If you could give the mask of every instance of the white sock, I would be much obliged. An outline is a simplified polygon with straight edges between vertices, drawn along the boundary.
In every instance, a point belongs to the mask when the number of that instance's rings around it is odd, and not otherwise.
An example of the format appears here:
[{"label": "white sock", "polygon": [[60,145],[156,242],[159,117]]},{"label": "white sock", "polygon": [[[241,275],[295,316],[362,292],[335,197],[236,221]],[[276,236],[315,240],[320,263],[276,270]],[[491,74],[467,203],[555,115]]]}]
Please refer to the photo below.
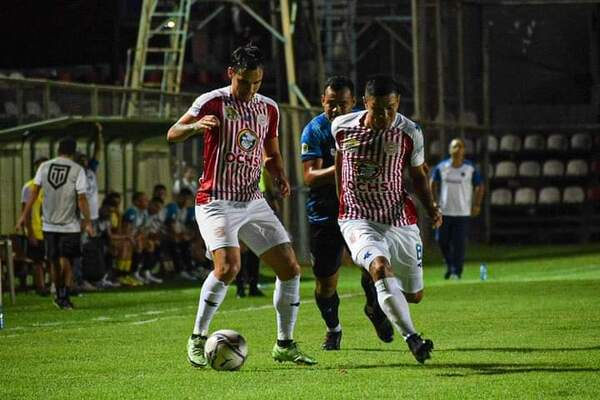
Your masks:
[{"label": "white sock", "polygon": [[336,327],[332,328],[327,328],[327,331],[330,332],[338,332],[342,331],[341,323],[340,325],[339,323]]},{"label": "white sock", "polygon": [[218,280],[215,276],[213,271],[211,272],[203,283],[200,295],[199,303],[193,334],[197,335],[208,336],[208,329],[214,315],[224,299],[227,292],[227,284]]},{"label": "white sock", "polygon": [[299,309],[300,301],[299,289],[300,277],[299,275],[289,280],[283,282],[278,278],[276,279],[275,288],[273,296],[273,303],[277,313],[278,340],[293,340],[293,332]]},{"label": "white sock", "polygon": [[401,333],[405,337],[416,332],[411,319],[408,303],[405,298],[396,278],[392,277],[382,279],[375,282],[375,286],[377,293],[378,303],[388,318]]}]

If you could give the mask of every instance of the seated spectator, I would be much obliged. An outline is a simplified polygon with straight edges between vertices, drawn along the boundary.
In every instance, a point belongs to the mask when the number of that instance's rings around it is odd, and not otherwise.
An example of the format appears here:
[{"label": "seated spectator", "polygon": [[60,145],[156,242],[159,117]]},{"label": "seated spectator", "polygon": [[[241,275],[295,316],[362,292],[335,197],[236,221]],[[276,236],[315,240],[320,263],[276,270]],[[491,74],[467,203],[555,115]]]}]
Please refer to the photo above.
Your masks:
[{"label": "seated spectator", "polygon": [[193,236],[192,230],[187,227],[194,222],[193,194],[189,189],[184,187],[178,193],[175,197],[176,201],[167,205],[165,209],[165,217],[166,235],[163,236],[164,249],[173,261],[175,266],[175,270],[179,273],[180,277],[189,280],[196,280],[199,278],[192,273],[191,256],[191,240]]},{"label": "seated spectator", "polygon": [[159,197],[155,197],[150,200],[147,210],[149,215],[146,222],[142,229],[144,241],[143,246],[143,277],[147,283],[161,283],[164,281],[152,274],[152,271],[160,259],[161,255],[160,246],[160,237],[164,230],[164,225],[163,200]]},{"label": "seated spectator", "polygon": [[158,184],[154,186],[152,194],[152,198],[159,198],[162,202],[162,206],[167,200],[167,189],[165,185],[162,184]]},{"label": "seated spectator", "polygon": [[129,235],[133,240],[133,245],[130,252],[124,253],[125,259],[125,265],[129,265],[129,271],[133,274],[132,278],[138,281],[142,284],[146,283],[146,279],[143,276],[149,265],[147,261],[148,257],[144,248],[144,243],[145,239],[143,229],[147,222],[148,218],[148,212],[147,210],[149,202],[148,197],[144,192],[135,192],[132,198],[133,206],[127,209],[123,217],[123,233]]}]

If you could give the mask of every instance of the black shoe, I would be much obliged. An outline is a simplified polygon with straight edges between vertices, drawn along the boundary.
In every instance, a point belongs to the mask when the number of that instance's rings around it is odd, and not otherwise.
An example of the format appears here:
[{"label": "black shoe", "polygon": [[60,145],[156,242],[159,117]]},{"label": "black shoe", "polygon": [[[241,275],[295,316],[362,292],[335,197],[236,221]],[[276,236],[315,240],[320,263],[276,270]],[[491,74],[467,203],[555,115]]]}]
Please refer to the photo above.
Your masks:
[{"label": "black shoe", "polygon": [[62,310],[67,310],[72,308],[72,303],[70,306],[69,304],[65,298],[56,298],[53,300],[53,304],[58,308]]},{"label": "black shoe", "polygon": [[327,351],[338,350],[340,349],[340,345],[342,336],[342,331],[338,331],[340,332],[327,332],[323,343],[321,347],[322,349]]},{"label": "black shoe", "polygon": [[64,310],[65,309],[73,309],[75,308],[73,303],[71,301],[69,297],[63,299],[65,306]]},{"label": "black shoe", "polygon": [[252,297],[263,297],[266,295],[257,287],[250,287],[248,295]]},{"label": "black shoe", "polygon": [[447,271],[444,275],[444,279],[447,280],[451,277],[452,273],[448,271],[448,273]]},{"label": "black shoe", "polygon": [[236,291],[236,296],[237,298],[241,298],[246,297],[245,289],[242,287],[238,287]]},{"label": "black shoe", "polygon": [[382,341],[386,343],[391,343],[394,339],[393,337],[394,333],[393,326],[382,311],[377,312],[371,308],[367,305],[365,305],[364,310],[365,315],[367,316],[372,323],[376,331],[378,338]]},{"label": "black shoe", "polygon": [[416,333],[409,336],[406,340],[408,346],[413,355],[418,362],[423,364],[426,360],[431,358],[430,353],[434,349],[434,345],[432,341],[428,339],[423,340],[419,334]]}]

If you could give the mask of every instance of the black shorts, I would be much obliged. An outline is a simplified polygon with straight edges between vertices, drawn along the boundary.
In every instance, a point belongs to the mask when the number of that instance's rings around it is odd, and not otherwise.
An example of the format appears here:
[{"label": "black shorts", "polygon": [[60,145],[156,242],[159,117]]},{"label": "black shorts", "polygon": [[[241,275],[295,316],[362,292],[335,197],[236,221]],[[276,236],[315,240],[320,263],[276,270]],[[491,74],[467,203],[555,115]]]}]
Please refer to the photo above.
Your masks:
[{"label": "black shorts", "polygon": [[26,246],[27,250],[26,253],[28,258],[29,258],[35,262],[43,262],[45,258],[45,249],[44,240],[38,240],[37,245],[32,245],[28,240]]},{"label": "black shorts", "polygon": [[333,275],[337,272],[341,265],[342,256],[345,246],[345,242],[337,224],[331,225],[322,225],[310,224],[310,249],[313,261],[313,272],[316,277],[328,277]]},{"label": "black shorts", "polygon": [[81,233],[70,233],[48,232],[44,231],[44,238],[46,254],[46,258],[51,262],[56,261],[61,257],[69,258],[73,258],[81,256]]}]

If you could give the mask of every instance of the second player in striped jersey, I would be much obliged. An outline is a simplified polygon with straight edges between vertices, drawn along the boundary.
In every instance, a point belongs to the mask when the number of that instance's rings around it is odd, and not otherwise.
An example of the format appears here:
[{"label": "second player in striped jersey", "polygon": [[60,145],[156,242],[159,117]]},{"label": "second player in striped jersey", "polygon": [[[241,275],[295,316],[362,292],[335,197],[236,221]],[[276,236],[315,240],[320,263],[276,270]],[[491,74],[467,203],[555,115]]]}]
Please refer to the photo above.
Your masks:
[{"label": "second player in striped jersey", "polygon": [[398,84],[390,77],[382,76],[372,79],[367,83],[363,100],[367,110],[338,117],[332,123],[332,134],[336,142],[336,175],[340,205],[338,219],[343,236],[352,254],[354,262],[369,271],[376,287],[378,302],[388,318],[402,334],[417,361],[422,363],[429,358],[433,347],[432,341],[422,339],[415,329],[411,320],[408,302],[417,303],[423,298],[422,243],[418,226],[416,209],[406,189],[402,173],[405,167],[409,172],[416,194],[425,207],[435,227],[441,224],[441,214],[431,195],[424,159],[422,131],[416,124],[397,112],[400,98]]}]

